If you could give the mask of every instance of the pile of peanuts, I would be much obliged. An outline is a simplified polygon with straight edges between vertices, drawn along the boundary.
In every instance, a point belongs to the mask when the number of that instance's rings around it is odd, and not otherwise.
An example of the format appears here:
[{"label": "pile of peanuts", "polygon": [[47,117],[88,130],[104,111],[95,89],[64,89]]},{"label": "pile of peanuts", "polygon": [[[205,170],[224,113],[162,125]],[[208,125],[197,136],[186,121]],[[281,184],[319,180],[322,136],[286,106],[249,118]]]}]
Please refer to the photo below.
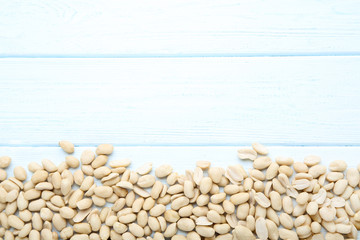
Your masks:
[{"label": "pile of peanuts", "polygon": [[109,144],[102,144],[98,146],[95,153],[90,150],[83,151],[79,160],[72,155],[75,146],[69,141],[60,141],[59,145],[68,155],[60,165],[56,166],[51,160],[43,159],[41,164],[30,162],[27,169],[33,174],[27,182],[27,171],[21,166],[14,167],[13,177],[7,177],[6,168],[11,164],[11,158],[7,156],[0,157],[0,240],[26,239],[33,240],[53,240],[57,239],[86,240],[161,240],[165,239],[180,240],[234,240],[275,239],[294,240],[299,239],[328,240],[357,239],[357,231],[360,227],[360,211],[359,168],[347,168],[346,162],[339,160],[331,162],[328,171],[326,166],[320,165],[321,158],[312,155],[305,158],[303,162],[295,162],[291,157],[277,157],[274,162],[268,155],[268,148],[258,143],[254,143],[251,148],[243,148],[238,150],[239,159],[253,161],[253,168],[246,172],[240,163],[226,168],[214,167],[207,161],[198,161],[194,170],[188,170],[183,174],[177,174],[170,165],[161,165],[152,173],[152,163],[147,163],[134,171],[127,168],[132,163],[129,159],[107,161],[113,150],[113,146]]}]

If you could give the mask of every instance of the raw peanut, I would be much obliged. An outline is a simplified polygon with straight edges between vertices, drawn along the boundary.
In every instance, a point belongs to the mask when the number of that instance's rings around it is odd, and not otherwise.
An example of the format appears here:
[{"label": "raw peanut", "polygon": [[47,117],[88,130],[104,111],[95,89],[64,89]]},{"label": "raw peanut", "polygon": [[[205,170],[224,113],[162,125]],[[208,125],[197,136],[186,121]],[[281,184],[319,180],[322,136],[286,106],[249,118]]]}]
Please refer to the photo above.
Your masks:
[{"label": "raw peanut", "polygon": [[177,225],[178,229],[179,229],[186,232],[192,231],[195,227],[195,224],[193,220],[189,218],[181,218],[177,223]]},{"label": "raw peanut", "polygon": [[292,182],[292,186],[297,190],[303,190],[309,187],[310,185],[310,181],[306,179],[298,179],[296,180],[295,180]]},{"label": "raw peanut", "polygon": [[340,195],[344,193],[345,190],[348,185],[348,181],[345,179],[341,179],[337,181],[334,186],[333,191],[336,195]]},{"label": "raw peanut", "polygon": [[297,239],[299,239],[295,231],[290,230],[286,229],[279,229],[279,235],[281,239],[299,240]]},{"label": "raw peanut", "polygon": [[203,206],[207,206],[205,205],[209,204],[209,200],[210,200],[208,195],[206,194],[201,194],[203,195],[199,195],[199,196],[196,200],[196,204],[201,207]]},{"label": "raw peanut", "polygon": [[131,164],[131,160],[129,159],[121,159],[123,160],[118,160],[110,161],[109,163],[110,167],[114,168],[123,167],[127,167]]},{"label": "raw peanut", "polygon": [[264,188],[264,186],[263,182],[259,181],[255,181],[255,183],[253,185],[254,190],[257,192],[263,192]]},{"label": "raw peanut", "polygon": [[119,182],[115,185],[125,189],[132,190],[134,186],[130,182],[126,181],[121,181]]},{"label": "raw peanut", "polygon": [[90,234],[91,232],[91,228],[89,224],[87,223],[75,223],[73,226],[73,228],[74,232],[82,234]]},{"label": "raw peanut", "polygon": [[343,178],[344,176],[344,174],[340,172],[329,172],[326,177],[326,180],[330,182],[335,182]]},{"label": "raw peanut", "polygon": [[348,184],[352,187],[356,187],[359,183],[360,179],[360,175],[358,170],[354,168],[349,168],[346,173],[347,181],[348,179]]},{"label": "raw peanut", "polygon": [[29,210],[33,212],[35,211],[39,211],[44,207],[46,206],[46,202],[42,199],[37,199],[39,200],[36,200],[29,202],[28,209]]},{"label": "raw peanut", "polygon": [[94,192],[98,197],[107,198],[111,196],[113,192],[113,189],[111,187],[107,186],[99,186],[94,189]]},{"label": "raw peanut", "polygon": [[133,223],[129,225],[129,231],[136,237],[142,237],[144,234],[144,229],[137,224]]},{"label": "raw peanut", "polygon": [[14,215],[10,215],[7,219],[7,221],[10,227],[12,227],[16,229],[20,230],[24,227],[24,223],[21,219]]},{"label": "raw peanut", "polygon": [[248,148],[240,148],[242,149],[238,149],[238,157],[243,160],[244,160],[248,159],[253,161],[255,160],[257,156],[257,152],[255,150]]},{"label": "raw peanut", "polygon": [[318,211],[318,203],[316,202],[311,202],[307,205],[306,210],[306,211],[310,216],[311,214],[311,216],[316,214]]},{"label": "raw peanut", "polygon": [[170,174],[171,174],[173,169],[172,168],[170,165],[164,164],[166,165],[162,165],[155,170],[155,173],[156,177],[160,178],[164,178],[168,176]]},{"label": "raw peanut", "polygon": [[313,155],[308,155],[310,156],[305,157],[304,162],[308,167],[311,167],[316,165],[320,163],[321,162],[321,158],[317,156]]},{"label": "raw peanut", "polygon": [[3,169],[0,168],[0,181],[4,181],[7,177],[7,172]]},{"label": "raw peanut", "polygon": [[347,166],[346,162],[342,160],[335,160],[330,163],[329,168],[331,171],[338,172],[342,172],[346,170]]},{"label": "raw peanut", "polygon": [[201,180],[200,185],[200,191],[202,194],[206,194],[210,192],[212,185],[212,181],[210,177],[205,177]]},{"label": "raw peanut", "polygon": [[254,182],[254,180],[252,178],[248,177],[249,178],[245,178],[243,182],[244,189],[245,191],[249,191],[253,188]]},{"label": "raw peanut", "polygon": [[222,177],[225,172],[226,171],[222,168],[218,167],[211,167],[208,172],[209,176],[215,184],[216,183],[220,183]]},{"label": "raw peanut", "polygon": [[84,165],[84,163],[81,167],[81,169],[85,175],[89,176],[93,176],[94,170],[91,166],[92,165]]},{"label": "raw peanut", "polygon": [[43,220],[47,221],[51,221],[53,217],[54,214],[53,213],[49,208],[42,208],[40,211],[40,215]]},{"label": "raw peanut", "polygon": [[17,166],[16,168],[15,166],[13,173],[14,171],[14,174],[15,178],[16,178],[21,181],[23,181],[27,178],[27,174],[26,171],[23,167],[19,166]]},{"label": "raw peanut", "polygon": [[177,222],[180,218],[179,214],[177,214],[179,213],[171,209],[170,210],[166,210],[164,216],[166,220],[166,221],[170,222],[174,223],[172,222]]},{"label": "raw peanut", "polygon": [[59,145],[63,150],[64,151],[69,154],[73,153],[74,151],[74,146],[71,142],[63,140],[59,142]]},{"label": "raw peanut", "polygon": [[51,182],[53,186],[53,188],[58,189],[62,188],[61,187],[61,178],[62,180],[60,173],[58,172],[54,172],[56,173],[52,173],[51,178]]},{"label": "raw peanut", "polygon": [[250,207],[248,203],[242,203],[244,204],[240,204],[237,209],[236,217],[241,220],[245,220],[246,218],[249,214]]},{"label": "raw peanut", "polygon": [[268,150],[267,147],[266,147],[263,145],[259,143],[256,142],[252,144],[252,148],[259,154],[262,155],[266,155],[268,154]]},{"label": "raw peanut", "polygon": [[83,199],[77,202],[76,204],[79,210],[83,210],[87,209],[91,207],[93,202],[92,201],[90,198],[86,198],[84,199]]},{"label": "raw peanut", "polygon": [[221,223],[221,217],[219,213],[214,210],[209,210],[211,211],[208,211],[207,215],[207,219],[212,222],[215,223]]},{"label": "raw peanut", "polygon": [[84,150],[81,155],[80,158],[81,163],[84,164],[91,164],[91,163],[95,158],[95,153],[90,150]]},{"label": "raw peanut", "polygon": [[308,167],[305,163],[301,162],[294,162],[293,166],[294,170],[298,173],[307,173],[308,171]]},{"label": "raw peanut", "polygon": [[211,202],[215,204],[218,204],[222,202],[226,199],[226,194],[224,193],[218,193],[211,196]]},{"label": "raw peanut", "polygon": [[328,232],[327,234],[326,232],[325,239],[326,240],[344,240],[344,238],[341,234],[337,233],[332,233]]},{"label": "raw peanut", "polygon": [[7,193],[5,200],[6,198],[6,202],[10,203],[15,201],[17,198],[19,193],[18,191],[14,189],[15,190],[11,190],[11,191]]},{"label": "raw peanut", "polygon": [[65,218],[66,219],[71,219],[76,215],[76,211],[71,208],[67,207],[62,207],[59,212],[61,217]]},{"label": "raw peanut", "polygon": [[135,193],[142,197],[146,198],[150,196],[150,194],[145,190],[136,186],[134,186],[134,189],[133,189]]},{"label": "raw peanut", "polygon": [[54,214],[52,221],[53,221],[53,224],[56,230],[59,231],[63,230],[66,226],[67,224],[65,218],[64,218],[59,214],[55,213],[57,214]]},{"label": "raw peanut", "polygon": [[253,163],[253,167],[256,169],[261,170],[268,168],[271,164],[272,162],[270,158],[271,157],[264,156],[263,157],[259,157],[255,159]]},{"label": "raw peanut", "polygon": [[283,165],[281,166],[280,166],[278,170],[280,174],[281,173],[282,173],[289,177],[293,175],[293,171],[289,166]]},{"label": "raw peanut", "polygon": [[203,216],[201,216],[197,218],[196,221],[196,225],[199,226],[209,226],[213,224],[213,222],[209,221],[207,217]]},{"label": "raw peanut", "polygon": [[41,233],[41,239],[52,239],[52,234],[51,230],[50,230],[46,228],[44,228],[43,230],[42,228],[40,235]]},{"label": "raw peanut", "polygon": [[352,194],[350,197],[350,201],[351,207],[353,210],[357,212],[360,211],[360,198],[358,194]]},{"label": "raw peanut", "polygon": [[321,229],[321,225],[317,222],[315,222],[315,221],[311,223],[311,231],[314,233],[320,233]]},{"label": "raw peanut", "polygon": [[189,198],[193,198],[195,195],[194,189],[194,185],[192,181],[186,180],[184,183],[184,195]]},{"label": "raw peanut", "polygon": [[270,195],[269,195],[272,208],[277,211],[280,211],[282,207],[282,203],[280,194],[278,192],[274,191],[270,192]]},{"label": "raw peanut", "polygon": [[279,233],[277,225],[272,221],[268,219],[266,219],[266,225],[268,233],[268,236],[270,240],[277,240],[279,237]]},{"label": "raw peanut", "polygon": [[172,236],[171,240],[186,240],[186,237],[182,235],[176,235]]},{"label": "raw peanut", "polygon": [[240,192],[240,186],[234,185],[228,185],[224,187],[224,192],[229,195],[232,195]]},{"label": "raw peanut", "polygon": [[[235,205],[239,205],[248,201],[250,197],[249,193],[239,193],[232,195],[230,198],[230,202],[234,204]],[[270,204],[269,205],[270,207]]]},{"label": "raw peanut", "polygon": [[78,223],[82,221],[88,216],[91,211],[91,209],[85,209],[87,210],[82,210],[78,211],[76,215],[74,216],[73,221],[76,223]]},{"label": "raw peanut", "polygon": [[0,159],[0,168],[4,168],[3,169],[8,167],[9,166],[11,162],[11,158],[7,156],[1,156]]},{"label": "raw peanut", "polygon": [[242,166],[238,164],[238,165],[229,166],[226,171],[225,174],[225,175],[230,181],[231,182],[236,185],[242,181],[247,175],[245,171]]},{"label": "raw peanut", "polygon": [[285,213],[290,214],[293,212],[293,204],[291,198],[287,196],[285,196],[282,200],[282,206]]},{"label": "raw peanut", "polygon": [[215,232],[219,234],[226,234],[230,232],[231,226],[230,228],[229,224],[225,223],[221,224],[215,224],[214,227]]},{"label": "raw peanut", "polygon": [[277,176],[278,172],[279,166],[276,162],[272,162],[269,166],[267,170],[266,169],[266,174],[265,176],[267,180],[270,180]]},{"label": "raw peanut", "polygon": [[303,205],[307,203],[309,199],[309,194],[307,192],[303,192],[299,194],[296,198],[296,202],[299,204]]},{"label": "raw peanut", "polygon": [[76,157],[72,156],[67,156],[65,159],[66,164],[71,168],[75,168],[79,167],[80,163],[80,162]]},{"label": "raw peanut", "polygon": [[180,208],[189,204],[189,199],[185,197],[178,197],[180,198],[176,198],[171,204],[171,208],[174,210],[179,210]]},{"label": "raw peanut", "polygon": [[311,229],[309,225],[303,225],[305,226],[300,226],[296,228],[296,232],[298,235],[299,236],[302,238],[307,237],[311,235]]},{"label": "raw peanut", "polygon": [[141,175],[145,175],[151,172],[152,168],[152,163],[148,162],[150,163],[146,163],[137,169],[136,172]]},{"label": "raw peanut", "polygon": [[161,215],[165,212],[166,208],[166,206],[161,204],[157,204],[159,205],[154,206],[149,212],[150,215],[154,217],[157,217]]},{"label": "raw peanut", "polygon": [[256,221],[256,226],[255,230],[256,228],[256,233],[258,237],[262,240],[267,240],[268,238],[268,231],[266,226],[266,222],[264,218],[263,217],[259,217]]},{"label": "raw peanut", "polygon": [[109,144],[102,144],[98,145],[98,146],[96,150],[96,154],[99,155],[110,155],[113,151],[113,147],[114,149],[113,145]]},{"label": "raw peanut", "polygon": [[196,166],[204,170],[209,168],[211,164],[209,161],[197,161],[196,164]]},{"label": "raw peanut", "polygon": [[292,158],[288,157],[276,157],[275,159],[276,163],[278,163],[280,165],[284,165],[291,166],[294,162],[294,160]]},{"label": "raw peanut", "polygon": [[314,177],[312,178],[317,178],[322,175],[326,173],[326,169],[327,170],[325,166],[319,165],[315,165],[311,167],[310,166],[308,173]]},{"label": "raw peanut", "polygon": [[281,224],[284,228],[289,229],[291,230],[293,227],[293,221],[290,215],[289,215],[285,213],[281,213],[279,216],[279,219]]},{"label": "raw peanut", "polygon": [[175,235],[177,231],[176,223],[171,223],[167,228],[165,232],[164,233],[164,237],[170,238],[171,237]]},{"label": "raw peanut", "polygon": [[271,203],[270,202],[270,201],[263,193],[259,192],[255,194],[254,198],[257,203],[261,206],[265,208],[269,207]]},{"label": "raw peanut", "polygon": [[[247,228],[241,225],[237,225],[239,226],[236,226],[232,233],[234,237],[234,240],[254,240],[256,239],[252,232]],[[285,239],[284,237],[283,239]]]},{"label": "raw peanut", "polygon": [[143,176],[142,176],[138,179],[137,184],[139,186],[142,188],[148,188],[153,186],[156,180],[154,176],[150,175],[145,175]]},{"label": "raw peanut", "polygon": [[[195,184],[199,185],[203,177],[203,170],[201,168],[197,167],[196,167],[194,171],[193,179],[195,183]],[[177,180],[178,176],[178,174],[176,173],[171,173],[167,178],[167,183],[170,185],[174,185]]]},{"label": "raw peanut", "polygon": [[28,200],[25,199],[24,192],[20,192],[17,199],[17,204],[18,210],[21,210],[19,211],[25,210],[28,206],[28,202],[29,204]]},{"label": "raw peanut", "polygon": [[336,232],[343,234],[349,234],[351,231],[351,225],[347,224],[338,223],[340,224],[336,224]]},{"label": "raw peanut", "polygon": [[72,184],[70,180],[68,179],[63,179],[61,182],[61,188],[60,186],[61,192],[63,195],[67,195],[71,190],[71,186]]},{"label": "raw peanut", "polygon": [[105,206],[106,202],[107,201],[103,198],[96,195],[92,195],[92,200],[94,205],[100,207],[101,207]]},{"label": "raw peanut", "polygon": [[334,207],[330,206],[324,206],[319,209],[319,213],[321,217],[324,221],[328,221],[329,222],[333,220],[334,220],[334,219],[336,215],[336,209]]},{"label": "raw peanut", "polygon": [[204,226],[196,226],[195,230],[200,236],[209,238],[214,236],[215,235],[215,231],[212,227]]},{"label": "raw peanut", "polygon": [[48,159],[43,159],[42,162],[43,168],[48,172],[54,172],[58,170],[57,166],[50,160]]},{"label": "raw peanut", "polygon": [[105,165],[106,164],[108,160],[108,156],[104,155],[100,155],[98,156],[97,156],[91,164],[92,168],[94,168],[95,169]]},{"label": "raw peanut", "polygon": [[31,180],[34,183],[32,184],[36,184],[42,182],[43,182],[47,179],[48,175],[48,172],[44,170],[40,169],[38,170],[32,175]]},{"label": "raw peanut", "polygon": [[52,184],[48,182],[42,182],[35,185],[35,187],[36,190],[44,191],[45,190],[52,190],[54,188]]}]

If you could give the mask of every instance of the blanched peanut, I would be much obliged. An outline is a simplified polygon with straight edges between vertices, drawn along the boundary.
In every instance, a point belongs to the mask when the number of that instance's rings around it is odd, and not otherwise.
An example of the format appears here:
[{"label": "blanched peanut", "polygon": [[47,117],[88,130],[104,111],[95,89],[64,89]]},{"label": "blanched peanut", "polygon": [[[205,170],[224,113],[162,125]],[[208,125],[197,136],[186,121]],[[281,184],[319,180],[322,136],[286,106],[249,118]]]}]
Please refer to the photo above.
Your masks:
[{"label": "blanched peanut", "polygon": [[[152,173],[152,162],[145,163],[135,171],[129,168],[131,161],[127,159],[108,161],[114,149],[111,144],[100,144],[96,149],[96,154],[90,150],[83,151],[79,160],[74,156],[67,156],[64,161],[58,165],[47,159],[42,159],[42,165],[33,162],[28,165],[29,170],[33,173],[30,180],[26,182],[27,174],[24,168],[20,166],[14,167],[14,177],[8,175],[4,169],[10,165],[11,157],[0,157],[0,240],[25,239],[35,240],[46,239],[58,239],[58,233],[62,239],[85,240],[162,240],[166,239],[183,240],[213,239],[218,240],[265,240],[288,239],[292,240],[305,239],[322,240],[322,226],[327,232],[324,239],[356,239],[357,231],[360,227],[360,193],[359,186],[360,176],[359,169],[351,168],[347,169],[347,163],[341,159],[330,163],[329,173],[326,166],[319,165],[321,158],[311,155],[306,157],[303,162],[296,162],[290,157],[276,157],[274,163],[267,155],[269,149],[258,143],[254,143],[251,148],[238,149],[238,158],[252,160],[253,168],[247,172],[241,164],[218,167],[207,161],[197,161],[195,170],[186,170],[184,174],[179,174],[167,163],[155,169],[155,177]],[[74,153],[74,147],[70,142],[62,141],[58,143],[66,153]],[[186,232],[186,237],[177,230]],[[73,174],[68,168],[76,169]],[[166,182],[158,178],[166,178]]]}]

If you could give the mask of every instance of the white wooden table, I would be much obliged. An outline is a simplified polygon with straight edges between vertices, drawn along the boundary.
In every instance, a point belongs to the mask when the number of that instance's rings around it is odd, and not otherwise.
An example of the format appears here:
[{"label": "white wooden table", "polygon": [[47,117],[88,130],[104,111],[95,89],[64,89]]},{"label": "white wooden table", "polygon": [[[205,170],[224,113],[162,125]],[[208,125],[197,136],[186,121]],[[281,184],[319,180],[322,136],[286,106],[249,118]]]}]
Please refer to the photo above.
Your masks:
[{"label": "white wooden table", "polygon": [[258,141],[271,146],[271,155],[289,155],[298,160],[309,154],[320,154],[326,162],[341,158],[356,166],[360,158],[360,2],[356,0],[313,0],[293,1],[285,0],[263,1],[259,0],[185,1],[137,0],[133,1],[57,0],[8,1],[0,0],[0,155],[10,155],[14,158],[12,166],[40,160],[45,157],[61,162],[63,154],[56,146],[59,140],[66,139],[81,147],[92,147],[100,143],[108,142],[117,145],[115,157],[133,157],[135,167],[146,161],[169,162],[181,170],[194,166],[194,160],[208,159],[222,165],[237,162],[235,147]]}]

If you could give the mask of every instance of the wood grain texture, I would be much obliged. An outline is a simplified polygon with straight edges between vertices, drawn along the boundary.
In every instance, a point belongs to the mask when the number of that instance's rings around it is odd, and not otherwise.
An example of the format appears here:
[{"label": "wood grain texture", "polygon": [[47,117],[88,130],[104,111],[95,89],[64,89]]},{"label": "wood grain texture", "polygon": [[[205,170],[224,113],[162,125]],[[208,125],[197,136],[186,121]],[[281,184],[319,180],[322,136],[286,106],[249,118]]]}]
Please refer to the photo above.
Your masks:
[{"label": "wood grain texture", "polygon": [[68,139],[81,146],[92,145],[101,142],[110,142],[119,146],[155,146],[230,145],[249,144],[254,141],[275,145],[347,145],[358,146],[360,142],[360,96],[358,91],[360,75],[360,57],[273,57],[269,58],[166,58],[128,59],[0,59],[0,146],[55,146],[60,139]]},{"label": "wood grain texture", "polygon": [[73,1],[69,0],[50,1],[46,0],[21,1],[17,0],[10,1],[0,0],[0,56],[25,56],[29,57],[40,56],[86,57],[107,56],[256,56],[283,55],[360,55],[360,2],[356,0],[309,0],[299,1],[277,0],[272,1],[252,0],[226,0],[218,1],[198,0],[192,1],[174,0],[170,1],[154,0],[150,2],[145,0],[127,1],[110,0],[106,1],[86,0]]},{"label": "wood grain texture", "polygon": [[[194,169],[198,160],[206,160],[211,161],[212,166],[220,166],[225,168],[230,165],[241,163],[247,171],[252,165],[252,161],[240,161],[237,156],[237,151],[238,147],[232,146],[226,147],[116,147],[113,154],[110,156],[109,160],[123,159],[128,158],[132,160],[130,168],[134,170],[148,162],[152,162],[154,169],[163,164],[170,164],[176,172],[183,174],[186,169]],[[269,147],[270,152],[269,156],[274,159],[278,156],[290,156],[296,161],[303,161],[304,157],[312,154],[320,156],[322,160],[321,164],[328,166],[331,161],[341,159],[346,161],[349,167],[355,167],[359,164],[358,157],[360,154],[360,147]],[[10,166],[7,170],[9,176],[12,176],[13,168],[20,165],[26,168],[29,163],[33,161],[40,163],[42,159],[46,158],[51,160],[58,165],[65,159],[66,154],[58,147],[0,147],[0,156],[7,155],[12,156],[12,162]],[[96,149],[87,147],[77,147],[73,156],[80,157],[82,151],[86,149]]]}]

